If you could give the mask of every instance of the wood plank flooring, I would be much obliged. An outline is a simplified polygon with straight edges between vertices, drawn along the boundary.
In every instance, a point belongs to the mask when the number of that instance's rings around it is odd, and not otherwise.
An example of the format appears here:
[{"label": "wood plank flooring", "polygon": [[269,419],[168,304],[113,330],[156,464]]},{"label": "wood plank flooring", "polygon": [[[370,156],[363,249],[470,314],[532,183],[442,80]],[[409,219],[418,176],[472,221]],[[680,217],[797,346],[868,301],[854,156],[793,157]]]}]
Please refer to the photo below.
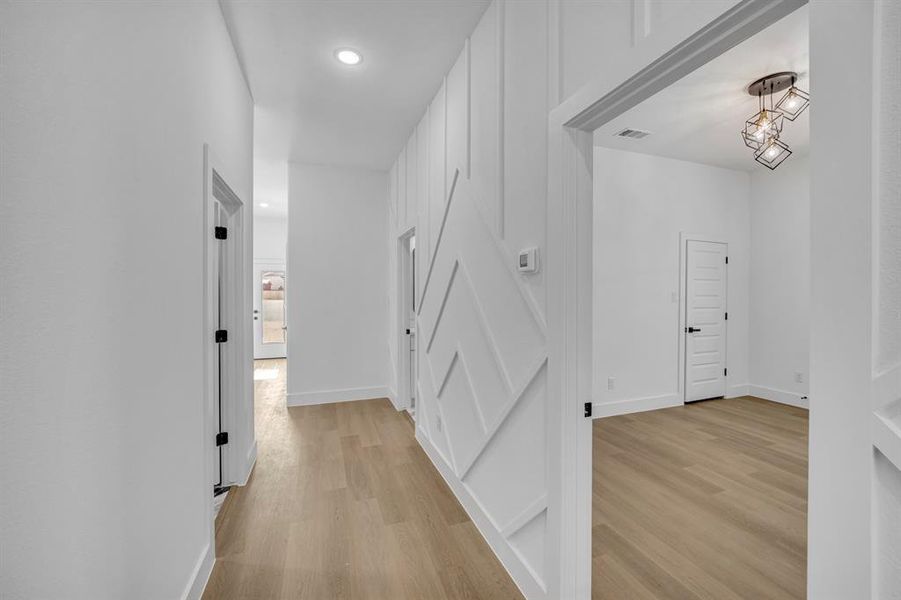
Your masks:
[{"label": "wood plank flooring", "polygon": [[279,369],[278,379],[255,382],[258,461],[248,485],[231,490],[216,521],[217,561],[204,595],[204,599],[298,599],[321,600],[346,599],[514,599],[522,596],[416,441],[411,423],[384,399],[307,407],[285,408],[285,361],[257,361],[256,368]]},{"label": "wood plank flooring", "polygon": [[736,399],[707,401],[686,406],[596,420],[594,424],[593,575],[593,599],[617,600],[714,599],[800,599],[806,597],[807,411],[750,397]]}]

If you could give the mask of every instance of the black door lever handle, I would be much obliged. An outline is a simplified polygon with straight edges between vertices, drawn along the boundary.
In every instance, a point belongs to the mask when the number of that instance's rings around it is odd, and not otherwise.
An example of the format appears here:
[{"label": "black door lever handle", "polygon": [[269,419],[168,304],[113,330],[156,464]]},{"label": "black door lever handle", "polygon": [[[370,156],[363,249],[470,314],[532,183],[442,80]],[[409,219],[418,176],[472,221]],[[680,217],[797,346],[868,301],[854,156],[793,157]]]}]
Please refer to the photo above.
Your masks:
[{"label": "black door lever handle", "polygon": [[700,331],[702,330],[700,328],[690,327],[688,327],[686,331],[689,333],[701,332]]}]

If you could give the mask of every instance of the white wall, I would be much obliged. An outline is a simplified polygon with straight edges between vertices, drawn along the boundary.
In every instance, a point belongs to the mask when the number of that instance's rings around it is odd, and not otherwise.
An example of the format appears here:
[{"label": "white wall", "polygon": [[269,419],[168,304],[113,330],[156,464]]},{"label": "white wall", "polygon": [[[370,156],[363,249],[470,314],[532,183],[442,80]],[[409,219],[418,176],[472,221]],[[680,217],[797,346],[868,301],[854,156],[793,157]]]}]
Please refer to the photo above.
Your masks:
[{"label": "white wall", "polygon": [[358,169],[289,164],[289,228],[287,276],[291,289],[288,295],[288,405],[294,405],[388,396],[388,365],[385,320],[388,293],[386,278],[388,255],[385,247],[387,211],[385,173]]},{"label": "white wall", "polygon": [[254,216],[253,232],[253,253],[254,260],[277,260],[282,261],[286,260],[288,227],[287,217],[260,216],[259,212]]},{"label": "white wall", "polygon": [[[3,544],[0,580],[3,598],[181,598],[204,559],[211,559],[211,490],[204,468],[203,409],[203,349],[209,338],[203,327],[203,145],[208,142],[224,166],[223,176],[242,199],[251,203],[252,103],[216,1],[183,3],[0,3],[2,59],[0,106],[4,128],[0,141],[0,404],[0,539]],[[251,235],[247,231],[244,253],[249,257]]]},{"label": "white wall", "polygon": [[[750,252],[749,173],[661,157],[596,147],[594,151],[594,401],[597,414],[602,416],[682,404],[678,367],[679,349],[680,233],[706,234],[728,243],[729,263],[727,285],[728,323],[727,338],[728,396],[746,394],[748,381],[749,268]],[[608,390],[607,377],[615,377],[615,390]]]},{"label": "white wall", "polygon": [[[808,391],[810,340],[810,233],[809,161],[806,157],[792,156],[775,171],[758,169],[751,176],[750,366],[750,394],[768,399],[802,405],[807,405],[802,398]],[[795,380],[795,372],[801,373],[801,383]]]},{"label": "white wall", "polygon": [[398,331],[395,251],[398,237],[415,226],[417,238],[419,313],[417,324],[420,373],[416,419],[417,438],[523,592],[530,598],[553,597],[558,550],[548,535],[546,380],[545,272],[527,275],[516,272],[514,256],[520,248],[534,246],[545,251],[546,213],[548,54],[548,5],[542,2],[493,2],[483,16],[391,170],[388,185],[391,310],[389,327],[390,355],[397,366]]}]

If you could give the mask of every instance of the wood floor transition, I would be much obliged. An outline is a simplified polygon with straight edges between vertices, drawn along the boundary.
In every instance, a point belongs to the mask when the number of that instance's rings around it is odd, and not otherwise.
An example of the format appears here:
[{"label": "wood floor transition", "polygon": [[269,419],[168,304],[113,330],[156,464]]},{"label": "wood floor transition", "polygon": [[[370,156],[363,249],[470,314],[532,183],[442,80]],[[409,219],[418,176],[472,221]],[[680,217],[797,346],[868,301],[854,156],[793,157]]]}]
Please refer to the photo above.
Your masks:
[{"label": "wood floor transition", "polygon": [[385,399],[305,407],[285,408],[285,360],[257,361],[257,369],[279,369],[276,379],[255,382],[258,461],[248,485],[231,490],[216,520],[217,561],[203,597],[208,600],[291,599],[329,600],[336,599],[514,599],[523,597],[416,441],[411,423]]},{"label": "wood floor transition", "polygon": [[807,450],[808,426],[807,411],[750,397],[709,401],[679,407],[601,419],[594,421],[593,595],[594,600],[803,599],[806,593]]},{"label": "wood floor transition", "polygon": [[[246,487],[232,489],[217,519],[217,561],[204,594],[205,600],[298,598],[321,599],[514,599],[523,597],[415,440],[411,422],[384,400],[285,408],[285,360],[257,361],[256,368],[278,370],[275,379],[255,381],[258,463]],[[806,597],[807,413],[803,410],[746,397],[596,420],[594,424],[593,598],[607,600],[716,599],[798,599]]]}]

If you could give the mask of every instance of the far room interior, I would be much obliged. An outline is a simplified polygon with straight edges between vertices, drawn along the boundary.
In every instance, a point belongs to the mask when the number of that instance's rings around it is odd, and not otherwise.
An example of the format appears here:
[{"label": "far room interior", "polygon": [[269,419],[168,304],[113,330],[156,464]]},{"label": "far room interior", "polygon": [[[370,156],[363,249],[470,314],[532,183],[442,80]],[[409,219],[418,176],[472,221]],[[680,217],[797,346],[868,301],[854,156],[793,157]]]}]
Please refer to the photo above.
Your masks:
[{"label": "far room interior", "polygon": [[[793,113],[778,102],[797,88],[801,93],[788,99],[797,110],[809,90],[808,9],[804,6],[597,129],[594,134],[593,330],[593,598],[806,597],[807,446],[810,284],[809,109]],[[778,117],[762,140],[742,138],[742,131],[756,132],[761,106]],[[753,81],[769,76],[757,97],[748,92]]]},{"label": "far room interior", "polygon": [[287,164],[282,161],[269,161],[258,159],[254,163],[255,187],[253,263],[254,267],[253,294],[254,360],[287,359],[287,300],[286,261],[288,225]]}]

